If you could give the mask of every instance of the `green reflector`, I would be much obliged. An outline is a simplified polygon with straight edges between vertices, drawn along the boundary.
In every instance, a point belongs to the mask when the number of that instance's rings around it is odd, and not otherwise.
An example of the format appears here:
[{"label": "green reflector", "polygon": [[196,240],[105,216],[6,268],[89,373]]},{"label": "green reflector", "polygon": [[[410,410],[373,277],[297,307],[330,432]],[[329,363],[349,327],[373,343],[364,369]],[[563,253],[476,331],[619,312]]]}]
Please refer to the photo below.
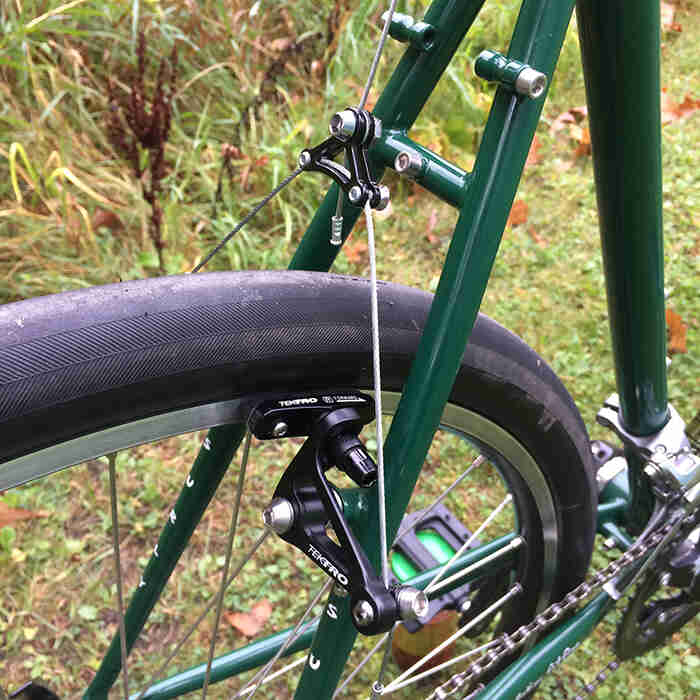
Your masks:
[{"label": "green reflector", "polygon": [[417,537],[439,564],[443,564],[453,556],[455,552],[443,538],[438,535],[434,530],[424,530],[417,533]]},{"label": "green reflector", "polygon": [[416,576],[419,572],[406,556],[399,552],[393,552],[391,556],[391,566],[395,576],[402,582]]}]

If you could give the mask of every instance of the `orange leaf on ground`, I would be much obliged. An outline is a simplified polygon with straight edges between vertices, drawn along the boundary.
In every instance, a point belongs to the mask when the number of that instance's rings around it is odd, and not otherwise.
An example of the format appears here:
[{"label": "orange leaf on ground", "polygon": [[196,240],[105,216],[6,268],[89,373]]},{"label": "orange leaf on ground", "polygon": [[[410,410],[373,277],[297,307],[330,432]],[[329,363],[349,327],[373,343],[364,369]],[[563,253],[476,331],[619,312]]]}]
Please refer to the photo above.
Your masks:
[{"label": "orange leaf on ground", "polygon": [[359,263],[363,260],[368,249],[367,243],[361,240],[356,241],[356,242],[344,245],[343,249],[348,260],[353,263]]},{"label": "orange leaf on ground", "polygon": [[575,107],[559,115],[552,123],[550,127],[550,131],[555,133],[564,129],[569,125],[581,122],[587,115],[587,106],[582,106],[580,107]]},{"label": "orange leaf on ground", "polygon": [[675,22],[675,17],[676,7],[670,2],[662,0],[661,5],[661,26],[664,31],[668,31],[670,30],[679,32],[682,31],[681,25]]},{"label": "orange leaf on ground", "polygon": [[516,200],[513,205],[507,221],[506,226],[514,227],[525,223],[528,219],[529,207],[523,200]]},{"label": "orange leaf on ground", "polygon": [[538,138],[536,134],[535,134],[527,157],[525,165],[535,165],[541,162],[542,158],[541,154],[539,152],[540,147],[540,143]]},{"label": "orange leaf on ground", "polygon": [[671,354],[687,353],[686,337],[687,333],[687,326],[679,315],[667,307],[666,312],[666,319],[668,339],[668,353]]},{"label": "orange leaf on ground", "polygon": [[578,139],[578,144],[574,152],[575,157],[590,155],[592,153],[591,146],[590,133],[588,128],[582,128]]},{"label": "orange leaf on ground", "polygon": [[545,247],[547,244],[547,240],[542,236],[538,233],[534,226],[529,226],[528,232],[534,243],[541,247]]},{"label": "orange leaf on ground", "polygon": [[700,99],[694,99],[687,94],[682,103],[676,103],[668,94],[666,88],[663,87],[661,97],[661,112],[662,124],[665,125],[678,120],[684,119],[694,112],[700,110]]},{"label": "orange leaf on ground", "polygon": [[433,231],[435,230],[438,220],[438,214],[437,209],[432,209],[429,219],[426,234],[426,238],[431,244],[435,244],[439,242],[439,238],[434,235]]},{"label": "orange leaf on ground", "polygon": [[252,637],[258,634],[272,613],[272,607],[269,601],[264,599],[257,602],[253,607],[249,613],[231,612],[224,613],[225,619],[237,630],[246,637]]},{"label": "orange leaf on ground", "polygon": [[0,500],[0,529],[5,526],[10,525],[22,520],[42,517],[46,517],[50,514],[45,511],[38,511],[34,512],[23,509],[12,508]]}]

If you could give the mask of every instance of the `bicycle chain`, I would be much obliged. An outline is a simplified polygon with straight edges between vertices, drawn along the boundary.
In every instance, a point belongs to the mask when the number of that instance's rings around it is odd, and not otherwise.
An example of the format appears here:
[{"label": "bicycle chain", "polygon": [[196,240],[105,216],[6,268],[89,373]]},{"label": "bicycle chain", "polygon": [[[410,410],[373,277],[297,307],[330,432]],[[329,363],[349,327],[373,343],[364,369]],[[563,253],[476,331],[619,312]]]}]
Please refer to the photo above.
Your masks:
[{"label": "bicycle chain", "polygon": [[[616,560],[597,572],[570,592],[560,601],[552,604],[529,623],[520,627],[511,634],[504,633],[491,648],[464,671],[453,676],[433,691],[425,700],[443,700],[465,690],[486,672],[526,644],[532,637],[545,631],[580,603],[617,576],[626,568],[640,560],[655,546],[659,544],[677,522],[677,519],[667,521],[655,531],[648,534],[644,540],[637,542]],[[474,692],[467,697],[473,697]]]}]

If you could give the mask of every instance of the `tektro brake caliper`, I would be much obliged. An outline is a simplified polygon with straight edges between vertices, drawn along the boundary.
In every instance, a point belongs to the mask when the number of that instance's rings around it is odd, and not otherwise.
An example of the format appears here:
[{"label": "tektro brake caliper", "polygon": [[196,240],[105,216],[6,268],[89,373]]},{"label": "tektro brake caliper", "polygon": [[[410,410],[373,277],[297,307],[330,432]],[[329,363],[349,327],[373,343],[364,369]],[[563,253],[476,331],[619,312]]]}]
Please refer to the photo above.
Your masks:
[{"label": "tektro brake caliper", "polygon": [[[343,512],[343,502],[338,491],[327,481],[326,472],[333,467],[340,469],[361,488],[369,488],[377,480],[377,467],[358,436],[363,426],[374,419],[374,405],[370,397],[354,391],[307,395],[292,395],[264,401],[252,411],[249,423],[251,432],[260,440],[284,437],[308,437],[282,476],[275,490],[273,499],[262,515],[266,526],[307,556],[349,594],[354,624],[361,633],[369,635],[388,631],[398,619],[423,619],[428,613],[428,601],[424,593],[408,586],[385,587],[348,525]],[[330,523],[338,543],[326,533]]]}]

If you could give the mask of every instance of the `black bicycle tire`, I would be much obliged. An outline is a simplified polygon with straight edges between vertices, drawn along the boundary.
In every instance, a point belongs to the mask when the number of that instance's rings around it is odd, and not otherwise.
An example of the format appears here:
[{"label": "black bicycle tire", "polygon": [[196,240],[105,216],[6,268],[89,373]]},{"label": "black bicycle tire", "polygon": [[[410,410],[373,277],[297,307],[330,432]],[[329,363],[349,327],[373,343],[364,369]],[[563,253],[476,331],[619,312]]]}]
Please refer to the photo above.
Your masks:
[{"label": "black bicycle tire", "polygon": [[[363,279],[318,273],[292,272],[259,272],[255,273],[215,273],[137,281],[23,301],[0,308],[0,476],[3,462],[87,433],[159,413],[293,384],[294,390],[324,386],[371,386],[368,282]],[[542,470],[554,500],[560,537],[552,599],[558,598],[580,582],[588,569],[595,532],[595,482],[585,426],[568,392],[547,364],[521,340],[492,320],[479,315],[452,392],[451,402],[475,411],[504,428],[526,447]],[[381,282],[379,290],[384,387],[397,391],[402,387],[427,317],[432,297],[422,291]]]}]

